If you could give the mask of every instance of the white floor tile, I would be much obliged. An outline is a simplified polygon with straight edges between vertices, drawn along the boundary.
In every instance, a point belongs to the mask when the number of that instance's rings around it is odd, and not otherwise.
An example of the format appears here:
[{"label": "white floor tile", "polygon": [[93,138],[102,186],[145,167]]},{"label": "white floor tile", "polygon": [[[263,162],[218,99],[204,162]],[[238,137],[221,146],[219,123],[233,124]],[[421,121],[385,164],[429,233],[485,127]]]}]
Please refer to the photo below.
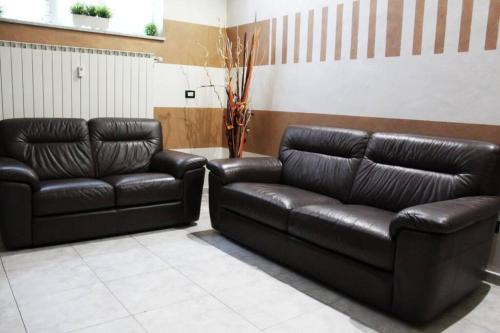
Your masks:
[{"label": "white floor tile", "polygon": [[122,251],[123,252],[115,252],[87,257],[84,258],[85,261],[101,280],[105,281],[109,281],[139,274],[152,272],[168,268],[168,265],[159,258],[151,254],[148,250],[139,245],[137,247]]},{"label": "white floor tile", "polygon": [[138,275],[122,279],[112,281],[107,284],[111,291],[130,312],[134,314],[159,308],[202,296],[207,294],[205,291],[173,269],[168,269],[145,274]]},{"label": "white floor tile", "polygon": [[310,312],[325,306],[325,305],[308,296],[303,294],[287,285],[275,280],[268,276],[266,279],[262,279],[220,292],[216,292],[215,295],[219,300],[243,316],[259,328],[263,329],[288,320],[305,313]]},{"label": "white floor tile", "polygon": [[80,258],[72,260],[50,265],[29,267],[20,269],[12,270],[8,273],[11,286],[15,296],[19,303],[29,302],[34,299],[48,295],[53,293],[93,284],[100,282],[95,275],[85,263]]},{"label": "white floor tile", "polygon": [[451,310],[451,314],[455,315],[468,320],[480,326],[487,328],[491,330],[500,332],[500,286],[483,283],[479,290],[475,292],[472,296],[463,301]]},{"label": "white floor tile", "polygon": [[326,304],[330,304],[337,301],[343,296],[334,290],[320,284],[310,279],[292,271],[289,271],[274,277],[278,280],[283,282],[288,285],[305,294],[321,302]]},{"label": "white floor tile", "polygon": [[183,333],[187,332],[192,333],[213,333],[258,332],[260,331],[211,296],[199,298],[198,299],[180,303],[162,309],[143,313],[135,316],[136,318],[149,333],[162,333],[166,332],[173,333]]},{"label": "white floor tile", "polygon": [[113,296],[105,286],[101,284],[77,288],[58,293],[38,298],[26,303],[20,304],[20,310],[27,328],[29,332],[65,332],[87,327],[101,323],[128,316],[127,312]]},{"label": "white floor tile", "polygon": [[196,236],[215,247],[226,254],[233,255],[235,254],[241,256],[250,255],[251,253],[250,251],[223,236],[218,232],[212,229],[213,230],[199,231],[192,234]]},{"label": "white floor tile", "polygon": [[193,235],[187,234],[182,237],[178,237],[163,239],[150,240],[145,246],[153,253],[157,256],[161,258],[171,266],[174,267],[200,265],[212,261],[213,258],[218,257],[227,257],[227,255],[223,252]]},{"label": "white floor tile", "polygon": [[7,306],[0,307],[0,332],[11,333],[25,332],[24,326],[20,315],[17,307],[14,302],[14,304]]},{"label": "white floor tile", "polygon": [[67,246],[60,246],[56,247],[26,250],[19,252],[8,253],[3,255],[2,258],[6,272],[16,269],[35,267],[58,264],[80,259],[78,254],[72,247],[65,245]]},{"label": "white floor tile", "polygon": [[90,327],[80,330],[73,332],[78,333],[144,333],[144,330],[136,320],[132,317],[124,318]]},{"label": "white floor tile", "polygon": [[351,320],[351,318],[344,314],[326,306],[320,309],[297,317],[280,324],[271,327],[265,330],[265,332],[274,333],[304,333],[308,332],[321,333],[326,333],[339,332],[346,333],[377,332],[355,321]]},{"label": "white floor tile", "polygon": [[15,303],[9,283],[1,265],[0,266],[0,309],[4,307],[11,306],[15,306]]},{"label": "white floor tile", "polygon": [[84,258],[100,255],[110,254],[123,252],[132,249],[139,248],[140,246],[136,240],[131,237],[127,236],[123,236],[119,237],[116,237],[90,241],[75,244],[73,246],[78,253]]},{"label": "white floor tile", "polygon": [[194,263],[192,262],[173,263],[172,265],[184,274],[190,279],[198,284],[210,292],[216,292],[237,287],[250,282],[261,279],[269,278],[269,276],[261,271],[234,258],[229,256],[216,256],[206,260]]}]

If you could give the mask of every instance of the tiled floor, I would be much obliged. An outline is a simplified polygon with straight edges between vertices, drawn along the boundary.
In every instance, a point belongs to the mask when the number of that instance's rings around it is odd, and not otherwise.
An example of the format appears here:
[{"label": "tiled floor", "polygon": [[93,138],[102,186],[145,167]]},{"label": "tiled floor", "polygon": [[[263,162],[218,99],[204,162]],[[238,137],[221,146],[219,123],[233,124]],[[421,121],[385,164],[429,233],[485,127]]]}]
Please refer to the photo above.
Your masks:
[{"label": "tiled floor", "polygon": [[500,332],[500,287],[484,284],[479,291],[461,303],[435,322],[424,328],[411,327],[333,291],[228,241],[210,228],[207,200],[204,196],[200,222],[191,228],[174,229],[17,252],[0,251],[2,267],[0,267],[0,332],[224,332],[475,332]]}]

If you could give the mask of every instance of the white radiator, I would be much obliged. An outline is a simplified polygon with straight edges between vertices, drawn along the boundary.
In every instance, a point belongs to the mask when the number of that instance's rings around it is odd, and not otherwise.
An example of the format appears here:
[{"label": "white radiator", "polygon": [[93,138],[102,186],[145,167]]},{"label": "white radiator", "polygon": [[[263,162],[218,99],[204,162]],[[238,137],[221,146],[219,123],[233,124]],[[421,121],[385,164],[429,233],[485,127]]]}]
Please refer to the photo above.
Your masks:
[{"label": "white radiator", "polygon": [[153,54],[72,47],[0,41],[0,119],[34,117],[66,117],[90,119],[96,117],[130,117],[153,118],[153,98],[154,58]]}]

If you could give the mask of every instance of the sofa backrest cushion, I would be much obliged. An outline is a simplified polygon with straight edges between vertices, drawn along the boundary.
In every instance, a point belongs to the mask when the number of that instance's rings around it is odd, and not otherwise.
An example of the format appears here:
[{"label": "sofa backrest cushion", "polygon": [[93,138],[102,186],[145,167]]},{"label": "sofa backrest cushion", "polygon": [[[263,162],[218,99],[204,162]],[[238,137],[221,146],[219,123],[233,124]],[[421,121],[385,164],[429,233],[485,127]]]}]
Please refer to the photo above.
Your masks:
[{"label": "sofa backrest cushion", "polygon": [[81,119],[33,118],[4,120],[0,122],[0,133],[4,155],[20,161],[28,165],[34,169],[40,179],[51,179],[93,177],[94,173],[87,122]]},{"label": "sofa backrest cushion", "polygon": [[283,165],[282,174],[282,183],[331,196],[344,202],[348,199],[355,174],[363,156],[369,137],[367,132],[337,128],[319,127],[291,126],[285,132],[282,139],[279,157]]},{"label": "sofa backrest cushion", "polygon": [[491,192],[488,187],[493,179],[493,174],[497,161],[499,149],[496,145],[484,142],[413,135],[382,133],[374,133],[371,137],[364,157],[355,179],[352,192],[351,203],[365,204],[393,211],[398,211],[411,206],[432,202],[452,199],[464,196],[487,194]]},{"label": "sofa backrest cushion", "polygon": [[162,135],[160,123],[156,120],[148,119],[108,118],[98,118],[89,121],[90,138],[91,142],[92,150],[96,164],[96,169],[98,177],[102,177],[110,175],[144,172],[149,171],[151,159],[154,154],[162,150]]}]

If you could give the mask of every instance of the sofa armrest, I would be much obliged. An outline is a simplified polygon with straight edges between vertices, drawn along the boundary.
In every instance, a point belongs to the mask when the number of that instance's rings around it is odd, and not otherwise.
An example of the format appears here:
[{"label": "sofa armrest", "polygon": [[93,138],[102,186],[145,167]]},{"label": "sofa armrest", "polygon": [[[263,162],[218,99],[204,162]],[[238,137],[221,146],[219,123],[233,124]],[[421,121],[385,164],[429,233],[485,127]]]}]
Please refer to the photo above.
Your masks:
[{"label": "sofa armrest", "polygon": [[185,172],[187,171],[204,167],[207,161],[205,157],[169,150],[156,153],[153,157],[151,163],[151,170],[157,172],[164,172],[170,174],[179,179],[183,177]]},{"label": "sofa armrest", "polygon": [[0,157],[0,181],[23,183],[30,185],[33,190],[35,191],[39,190],[39,178],[35,171],[32,168],[25,164],[12,158]]},{"label": "sofa armrest", "polygon": [[208,161],[208,168],[213,174],[217,175],[223,184],[226,184],[234,182],[259,182],[276,183],[280,181],[281,176],[282,164],[279,159],[268,157],[261,158],[226,159]]},{"label": "sofa armrest", "polygon": [[395,218],[391,221],[390,230],[391,237],[395,237],[402,229],[408,229],[425,232],[440,234],[449,234],[460,230],[475,223],[492,217],[498,214],[500,210],[500,197],[479,196],[473,197],[464,197],[456,199],[425,204],[412,207],[400,211]]}]

